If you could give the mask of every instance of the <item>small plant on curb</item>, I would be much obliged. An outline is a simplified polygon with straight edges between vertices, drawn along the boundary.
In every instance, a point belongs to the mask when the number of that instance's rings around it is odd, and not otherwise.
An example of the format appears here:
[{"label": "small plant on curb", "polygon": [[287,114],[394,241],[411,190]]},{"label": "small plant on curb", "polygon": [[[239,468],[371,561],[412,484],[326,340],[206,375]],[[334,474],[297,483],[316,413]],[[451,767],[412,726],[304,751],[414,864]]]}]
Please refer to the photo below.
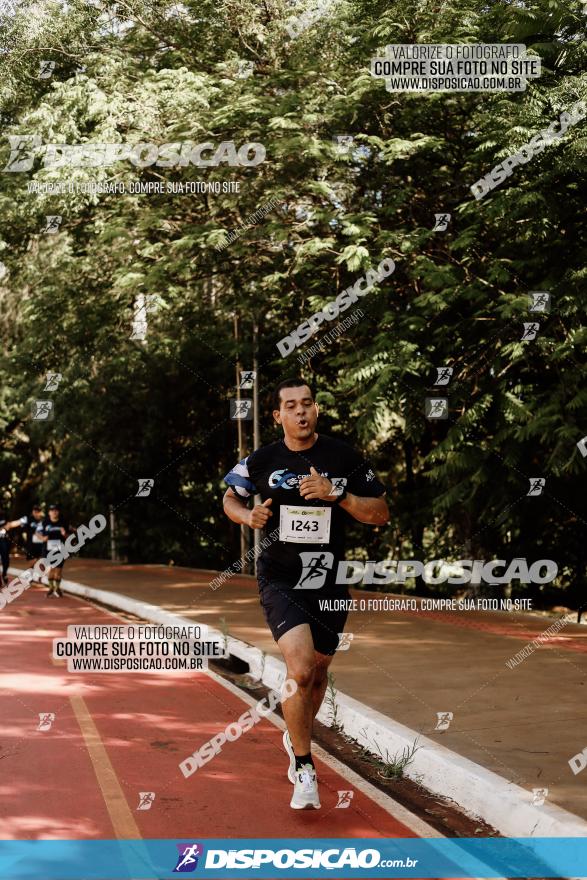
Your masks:
[{"label": "small plant on curb", "polygon": [[404,769],[411,763],[418,748],[417,744],[417,740],[410,746],[406,746],[402,751],[401,755],[395,754],[391,759],[387,751],[385,757],[381,759],[381,767],[379,771],[379,775],[386,779],[398,779],[402,778]]},{"label": "small plant on curb", "polygon": [[392,756],[386,748],[384,755],[378,742],[375,740],[370,741],[364,729],[360,731],[367,742],[372,742],[373,748],[370,749],[357,742],[359,755],[377,768],[378,775],[385,779],[396,780],[402,778],[405,769],[413,760],[415,754],[419,747],[417,738],[411,746],[407,746],[402,750],[401,754],[397,753]]},{"label": "small plant on curb", "polygon": [[224,648],[224,654],[228,653],[228,639],[229,631],[227,622],[224,616],[219,619],[220,626],[220,630],[223,636]]},{"label": "small plant on curb", "polygon": [[338,705],[336,701],[336,697],[338,692],[335,686],[335,679],[333,673],[328,672],[327,677],[328,682],[327,689],[325,696],[325,702],[330,713],[330,725],[331,729],[340,734],[344,734],[343,725],[339,718],[338,711]]}]

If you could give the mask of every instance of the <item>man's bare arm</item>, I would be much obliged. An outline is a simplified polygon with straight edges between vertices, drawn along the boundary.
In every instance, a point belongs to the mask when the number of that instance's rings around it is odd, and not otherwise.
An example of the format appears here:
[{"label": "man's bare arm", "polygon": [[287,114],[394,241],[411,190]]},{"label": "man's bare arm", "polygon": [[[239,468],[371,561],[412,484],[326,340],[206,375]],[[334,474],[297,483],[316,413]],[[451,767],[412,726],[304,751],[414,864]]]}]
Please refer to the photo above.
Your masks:
[{"label": "man's bare arm", "polygon": [[[376,498],[359,496],[347,493],[346,497],[340,502],[340,506],[358,521],[365,524],[378,525],[385,525],[389,520],[390,516],[387,502],[383,496]],[[303,479],[300,484],[300,495],[309,500],[317,499],[331,501],[337,497],[333,494],[333,484],[329,479],[318,474],[315,468],[310,466],[310,476]]]},{"label": "man's bare arm", "polygon": [[390,520],[390,515],[387,503],[384,496],[376,498],[358,496],[347,492],[346,496],[340,503],[340,507],[346,511],[358,521],[365,524],[378,525],[385,525]]},{"label": "man's bare arm", "polygon": [[243,524],[255,529],[260,529],[264,527],[272,513],[269,507],[272,503],[272,499],[268,499],[261,505],[255,505],[251,510],[246,506],[246,502],[238,497],[229,486],[223,498],[223,505],[226,515],[234,522],[240,525]]}]

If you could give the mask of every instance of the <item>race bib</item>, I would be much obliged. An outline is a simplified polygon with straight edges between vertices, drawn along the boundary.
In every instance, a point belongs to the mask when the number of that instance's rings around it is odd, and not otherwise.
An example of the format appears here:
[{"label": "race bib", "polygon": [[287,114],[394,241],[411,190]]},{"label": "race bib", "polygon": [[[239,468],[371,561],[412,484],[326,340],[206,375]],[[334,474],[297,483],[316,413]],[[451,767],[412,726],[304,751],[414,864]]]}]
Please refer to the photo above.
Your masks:
[{"label": "race bib", "polygon": [[57,548],[61,546],[63,542],[61,540],[55,539],[48,539],[46,543],[47,543],[47,549],[52,549]]},{"label": "race bib", "polygon": [[280,527],[279,540],[287,542],[321,544],[328,543],[330,538],[331,508],[323,507],[297,507],[281,505],[280,510]]}]

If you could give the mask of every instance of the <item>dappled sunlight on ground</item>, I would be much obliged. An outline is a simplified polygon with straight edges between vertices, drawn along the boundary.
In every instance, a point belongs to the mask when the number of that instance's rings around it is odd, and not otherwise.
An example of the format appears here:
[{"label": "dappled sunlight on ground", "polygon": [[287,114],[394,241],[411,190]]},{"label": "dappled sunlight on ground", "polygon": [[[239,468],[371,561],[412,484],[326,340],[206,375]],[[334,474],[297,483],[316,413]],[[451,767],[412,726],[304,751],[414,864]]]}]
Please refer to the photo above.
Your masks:
[{"label": "dappled sunlight on ground", "polygon": [[0,630],[4,638],[16,641],[35,639],[40,639],[57,638],[63,635],[62,631],[58,629],[41,629],[33,630],[19,629],[18,632],[10,632],[8,627],[4,629],[0,627]]},{"label": "dappled sunlight on ground", "polygon": [[2,818],[2,839],[10,840],[17,839],[48,840],[58,840],[75,838],[84,839],[100,838],[101,834],[100,830],[91,819],[70,819],[66,820],[54,819],[47,813],[39,813],[35,815],[19,816],[14,815]]},{"label": "dappled sunlight on ground", "polygon": [[[566,778],[568,757],[581,750],[575,734],[581,728],[580,699],[586,669],[587,627],[571,623],[536,647],[533,654],[511,669],[505,663],[550,626],[556,618],[537,615],[491,612],[411,612],[373,610],[350,612],[344,631],[355,635],[348,650],[337,653],[331,668],[336,690],[367,703],[369,707],[506,778],[532,780],[538,769],[549,785],[553,802],[563,793],[575,813],[587,815],[582,777]],[[177,765],[245,711],[202,673],[68,674],[65,666],[51,661],[52,639],[64,635],[67,624],[131,623],[73,596],[59,602],[47,601],[44,590],[33,588],[0,613],[0,643],[6,647],[0,686],[13,695],[0,709],[9,709],[3,748],[34,767],[38,778],[48,770],[35,751],[49,741],[80,755],[79,734],[69,701],[70,694],[82,694],[113,762],[122,770],[133,804],[138,790],[150,790],[155,770],[165,781],[161,796],[189,798],[190,816],[219,801],[226,807],[225,825],[243,834],[243,820],[233,823],[230,814],[235,798],[246,800],[248,788],[258,785],[259,764],[263,767],[263,792],[275,792],[276,804],[265,812],[287,819],[288,807],[279,770],[282,753],[279,734],[257,728],[235,743],[226,744],[220,754],[186,780]],[[215,591],[208,586],[215,573],[161,566],[113,565],[106,561],[76,559],[67,565],[66,577],[95,587],[133,597],[240,639],[275,658],[281,655],[265,623],[254,578],[236,575]],[[33,732],[38,720],[31,712],[56,710],[57,720],[50,733]],[[545,700],[544,682],[556,680],[557,739],[552,738],[552,700]],[[435,731],[439,712],[455,713],[449,730]],[[350,589],[353,599],[382,599],[383,593]],[[34,646],[36,661],[23,668],[19,657]],[[297,829],[320,822],[319,815],[295,819]],[[346,817],[356,830],[362,823],[355,815]],[[141,821],[156,823],[149,810]],[[23,814],[16,804],[12,815]],[[247,764],[253,754],[259,761]],[[22,737],[16,736],[20,720]],[[152,837],[160,832],[153,824]]]},{"label": "dappled sunlight on ground", "polygon": [[66,677],[56,674],[22,673],[13,673],[9,674],[0,674],[0,689],[6,689],[13,693],[25,693],[37,694],[41,692],[45,696],[63,696],[69,693],[77,693],[79,688],[77,682],[73,682]]}]

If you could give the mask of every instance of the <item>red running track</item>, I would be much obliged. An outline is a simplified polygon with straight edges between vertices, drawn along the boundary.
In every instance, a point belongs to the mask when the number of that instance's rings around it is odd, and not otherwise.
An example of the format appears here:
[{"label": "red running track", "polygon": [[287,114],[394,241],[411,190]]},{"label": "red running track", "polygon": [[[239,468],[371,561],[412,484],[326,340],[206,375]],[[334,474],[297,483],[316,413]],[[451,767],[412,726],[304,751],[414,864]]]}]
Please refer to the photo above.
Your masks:
[{"label": "red running track", "polygon": [[[120,618],[72,597],[45,599],[45,591],[34,586],[0,612],[0,747],[2,839],[59,839],[233,837],[295,837],[322,838],[413,837],[426,828],[368,785],[358,787],[321,759],[317,759],[322,805],[321,811],[292,811],[289,806],[291,787],[286,774],[288,761],[281,744],[281,730],[265,719],[234,742],[225,744],[220,754],[186,780],[179,769],[179,763],[249,708],[240,696],[206,673],[68,673],[64,662],[52,660],[52,638],[65,636],[67,625],[125,624]],[[338,791],[353,789],[354,795],[349,808],[336,808]],[[140,792],[156,793],[150,810],[137,810]],[[39,731],[39,713],[55,713],[50,730]],[[389,802],[393,815],[373,798]]]}]

